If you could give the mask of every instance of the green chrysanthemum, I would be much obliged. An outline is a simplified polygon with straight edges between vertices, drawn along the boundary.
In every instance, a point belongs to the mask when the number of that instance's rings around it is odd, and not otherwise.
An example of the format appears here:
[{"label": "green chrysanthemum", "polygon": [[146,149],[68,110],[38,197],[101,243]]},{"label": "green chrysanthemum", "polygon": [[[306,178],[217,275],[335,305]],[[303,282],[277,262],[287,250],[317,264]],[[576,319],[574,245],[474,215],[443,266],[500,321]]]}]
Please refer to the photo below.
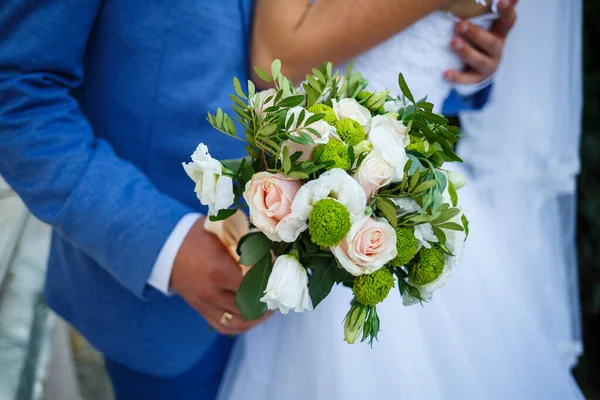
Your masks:
[{"label": "green chrysanthemum", "polygon": [[312,242],[323,247],[329,247],[338,245],[342,241],[349,231],[351,226],[350,218],[350,214],[346,207],[333,198],[326,198],[315,203],[311,211],[308,222],[308,227]]},{"label": "green chrysanthemum", "polygon": [[358,302],[364,305],[371,306],[375,305],[383,301],[388,295],[390,291],[394,286],[395,282],[392,273],[387,268],[383,267],[370,274],[358,276],[354,281],[352,291]]},{"label": "green chrysanthemum", "polygon": [[465,234],[467,237],[469,234],[469,222],[467,218],[463,213],[461,217],[461,221],[462,223],[464,228]]},{"label": "green chrysanthemum", "polygon": [[425,155],[427,154],[425,144],[423,140],[414,136],[410,135],[410,144],[405,148],[408,150],[415,151]]},{"label": "green chrysanthemum", "polygon": [[410,281],[415,284],[423,286],[436,280],[440,276],[443,271],[444,265],[444,254],[439,250],[435,248],[429,249],[423,248],[419,253],[419,261],[410,269]]},{"label": "green chrysanthemum", "polygon": [[353,120],[349,118],[342,118],[335,124],[338,136],[347,144],[352,146],[358,144],[366,139],[366,134],[363,127],[358,122]]},{"label": "green chrysanthemum", "polygon": [[396,229],[396,240],[397,256],[389,263],[393,266],[398,267],[405,265],[413,259],[417,252],[419,247],[418,242],[414,235],[414,229],[407,227],[400,227]]},{"label": "green chrysanthemum", "polygon": [[448,193],[450,197],[453,207],[456,207],[458,204],[458,195],[456,190],[454,186],[450,180],[448,178],[447,182],[448,188]]},{"label": "green chrysanthemum", "polygon": [[321,163],[328,161],[332,161],[335,163],[326,169],[340,168],[344,170],[349,170],[351,167],[350,162],[350,158],[347,147],[343,143],[336,140],[329,140],[328,143],[321,145],[315,150],[314,158],[316,162]]},{"label": "green chrysanthemum", "polygon": [[325,104],[315,104],[308,108],[308,111],[314,114],[322,113],[326,115],[322,120],[324,121],[333,126],[334,126],[338,120],[333,109]]}]

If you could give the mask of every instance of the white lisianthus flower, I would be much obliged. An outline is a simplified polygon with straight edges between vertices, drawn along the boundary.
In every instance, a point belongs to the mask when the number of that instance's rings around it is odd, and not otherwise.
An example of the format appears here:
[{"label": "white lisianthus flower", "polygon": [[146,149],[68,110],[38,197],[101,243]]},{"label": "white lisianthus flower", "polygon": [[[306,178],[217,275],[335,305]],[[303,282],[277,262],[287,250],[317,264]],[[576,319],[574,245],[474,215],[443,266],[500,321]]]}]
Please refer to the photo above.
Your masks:
[{"label": "white lisianthus flower", "polygon": [[308,278],[306,270],[300,263],[297,258],[291,255],[282,255],[276,259],[274,266],[268,280],[264,296],[259,300],[267,304],[269,310],[279,309],[283,314],[287,314],[292,309],[296,312],[302,312],[306,310],[312,310],[313,308],[308,288]]},{"label": "white lisianthus flower", "polygon": [[[405,149],[405,138],[409,135],[402,135],[400,127],[395,124],[385,121],[381,121],[376,125],[374,124],[373,128],[369,134],[368,139],[373,144],[373,148],[389,163],[394,166],[394,175],[391,182],[400,182],[404,174],[404,167],[408,159]],[[375,121],[380,116],[376,116],[374,120]],[[383,116],[385,118],[390,118]]]},{"label": "white lisianthus flower", "polygon": [[411,198],[404,197],[402,198],[393,198],[389,199],[397,206],[397,211],[398,217],[409,213],[420,212],[423,210],[416,201]]},{"label": "white lisianthus flower", "polygon": [[233,182],[231,178],[223,175],[223,168],[220,162],[210,156],[207,145],[200,143],[191,157],[193,162],[187,163],[183,163],[183,168],[191,179],[196,183],[195,190],[198,198],[203,205],[208,206],[208,212],[209,216],[217,215],[218,211],[229,208],[234,203]]},{"label": "white lisianthus flower", "polygon": [[323,199],[328,198],[334,198],[346,208],[350,214],[351,223],[363,218],[365,214],[366,194],[360,185],[349,175],[342,169],[335,168],[324,173],[318,178],[304,184],[296,194],[291,206],[291,213],[284,218],[279,224],[278,229],[278,233],[281,240],[290,243],[295,241],[301,233],[308,228],[307,221],[314,204]]},{"label": "white lisianthus flower", "polygon": [[364,217],[363,219],[355,221],[352,225],[345,239],[338,245],[330,249],[342,267],[351,274],[355,276],[372,273],[383,267],[385,264],[395,258],[397,254],[396,241],[396,232],[386,219],[382,218],[376,219],[369,217]]},{"label": "white lisianthus flower", "polygon": [[[418,289],[421,297],[422,298],[427,301],[431,300],[434,292],[438,289],[444,286],[451,274],[451,268],[446,264],[441,274],[437,279],[430,283],[425,285],[418,285],[410,284]],[[420,300],[412,296],[407,292],[405,292],[402,297],[403,297],[403,305],[407,306],[416,304],[421,302]]]},{"label": "white lisianthus flower", "polygon": [[394,113],[398,113],[398,112],[404,105],[400,100],[394,99],[395,100],[386,101],[384,104],[384,111],[387,113],[393,112]]},{"label": "white lisianthus flower", "polygon": [[353,98],[341,99],[338,103],[334,98],[332,101],[334,111],[338,119],[349,118],[359,123],[364,129],[366,134],[368,134],[371,128],[371,123],[372,119],[370,111],[365,107],[361,105]]},{"label": "white lisianthus flower", "polygon": [[435,235],[431,226],[428,222],[423,224],[415,225],[414,230],[414,235],[418,242],[420,247],[424,247],[430,250],[431,246],[430,242],[437,243],[439,239]]},{"label": "white lisianthus flower", "polygon": [[274,105],[274,101],[277,94],[277,90],[272,88],[258,92],[254,95],[250,102],[250,106],[254,108],[258,116],[264,118],[265,114],[264,110]]},{"label": "white lisianthus flower", "polygon": [[387,185],[390,183],[395,172],[394,167],[383,158],[380,153],[376,151],[371,151],[363,161],[356,172],[353,176],[355,180],[359,183],[364,190],[367,196],[367,200],[368,202],[378,189]]},{"label": "white lisianthus flower", "polygon": [[[315,149],[318,145],[328,143],[332,135],[335,134],[335,128],[331,126],[323,120],[316,121],[307,126],[304,123],[314,114],[299,106],[290,109],[286,116],[286,121],[293,117],[294,123],[292,126],[309,128],[313,129],[319,134],[318,136],[309,131],[304,130],[312,139],[315,143],[305,145],[299,144],[289,139],[284,141],[281,148],[287,147],[290,155],[292,155],[297,152],[302,152],[302,156],[298,159],[301,161],[311,160]],[[305,115],[303,121],[299,121],[300,114],[303,110]],[[298,131],[290,133],[293,136],[301,137]]]},{"label": "white lisianthus flower", "polygon": [[466,176],[458,172],[447,170],[442,172],[446,173],[445,174],[447,178],[453,185],[456,191],[457,190],[458,190],[465,186],[466,182]]}]

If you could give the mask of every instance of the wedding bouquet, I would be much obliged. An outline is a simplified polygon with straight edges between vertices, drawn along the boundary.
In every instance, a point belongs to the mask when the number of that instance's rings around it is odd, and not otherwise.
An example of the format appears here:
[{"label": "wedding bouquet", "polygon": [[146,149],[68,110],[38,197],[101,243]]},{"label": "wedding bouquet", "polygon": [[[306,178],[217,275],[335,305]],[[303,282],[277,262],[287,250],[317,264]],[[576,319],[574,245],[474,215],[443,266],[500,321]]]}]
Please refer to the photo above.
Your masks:
[{"label": "wedding bouquet", "polygon": [[233,119],[220,109],[207,117],[210,124],[219,131],[245,142],[248,156],[237,160],[218,160],[211,158],[207,146],[200,144],[184,168],[196,184],[195,190],[201,203],[208,206],[210,222],[234,217],[239,225],[241,209],[247,205],[252,226],[237,244],[237,259],[246,272],[236,297],[236,305],[246,319],[258,319],[268,310],[278,309],[282,312],[312,310],[329,294],[335,283],[351,287],[354,296],[344,323],[345,341],[353,344],[359,337],[372,343],[377,337],[380,325],[376,307],[396,284],[405,306],[430,300],[434,291],[444,285],[460,256],[468,231],[468,222],[459,205],[457,191],[465,182],[460,175],[442,169],[444,162],[461,161],[451,148],[458,140],[459,129],[449,125],[446,118],[432,112],[433,106],[424,99],[415,101],[401,73],[398,81],[403,96],[391,98],[388,91],[368,92],[367,83],[350,65],[343,76],[328,63],[317,69],[297,89],[281,72],[281,63],[277,60],[271,65],[271,73],[255,67],[256,74],[274,88],[258,92],[250,80],[245,92],[238,79],[234,79],[235,94],[230,94],[237,121],[245,133],[239,136]]}]

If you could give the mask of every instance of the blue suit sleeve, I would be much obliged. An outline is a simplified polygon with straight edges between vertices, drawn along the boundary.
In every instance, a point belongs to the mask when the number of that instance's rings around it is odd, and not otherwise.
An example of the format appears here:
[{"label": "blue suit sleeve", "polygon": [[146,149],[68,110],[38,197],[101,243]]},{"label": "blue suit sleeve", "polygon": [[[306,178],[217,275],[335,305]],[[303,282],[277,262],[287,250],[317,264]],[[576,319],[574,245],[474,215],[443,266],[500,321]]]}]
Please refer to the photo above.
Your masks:
[{"label": "blue suit sleeve", "polygon": [[55,228],[57,232],[90,257],[122,284],[138,296],[142,297],[155,260],[174,226],[190,209],[169,196],[158,191],[144,174],[130,163],[118,157],[107,142],[97,137],[69,91],[81,84],[83,72],[82,60],[90,31],[103,1],[97,0],[2,0],[0,11],[0,174],[21,197],[34,215]]},{"label": "blue suit sleeve", "polygon": [[442,113],[447,116],[457,116],[460,112],[467,111],[477,111],[482,109],[488,102],[492,91],[493,84],[490,84],[472,95],[466,96],[461,95],[455,90],[453,89],[445,101],[442,108]]}]

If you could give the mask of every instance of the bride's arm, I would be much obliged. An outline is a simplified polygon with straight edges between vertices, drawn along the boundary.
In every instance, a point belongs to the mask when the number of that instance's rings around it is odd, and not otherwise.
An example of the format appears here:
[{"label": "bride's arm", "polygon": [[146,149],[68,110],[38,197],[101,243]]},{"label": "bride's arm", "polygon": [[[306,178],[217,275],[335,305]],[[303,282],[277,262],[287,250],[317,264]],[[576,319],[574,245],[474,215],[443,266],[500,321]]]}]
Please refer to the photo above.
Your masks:
[{"label": "bride's arm", "polygon": [[273,59],[281,59],[285,75],[295,80],[300,80],[314,67],[318,67],[325,61],[330,61],[335,64],[344,62],[383,41],[434,11],[446,5],[449,0],[320,0],[311,4],[311,0],[256,0],[251,49],[251,64],[268,70]]}]

